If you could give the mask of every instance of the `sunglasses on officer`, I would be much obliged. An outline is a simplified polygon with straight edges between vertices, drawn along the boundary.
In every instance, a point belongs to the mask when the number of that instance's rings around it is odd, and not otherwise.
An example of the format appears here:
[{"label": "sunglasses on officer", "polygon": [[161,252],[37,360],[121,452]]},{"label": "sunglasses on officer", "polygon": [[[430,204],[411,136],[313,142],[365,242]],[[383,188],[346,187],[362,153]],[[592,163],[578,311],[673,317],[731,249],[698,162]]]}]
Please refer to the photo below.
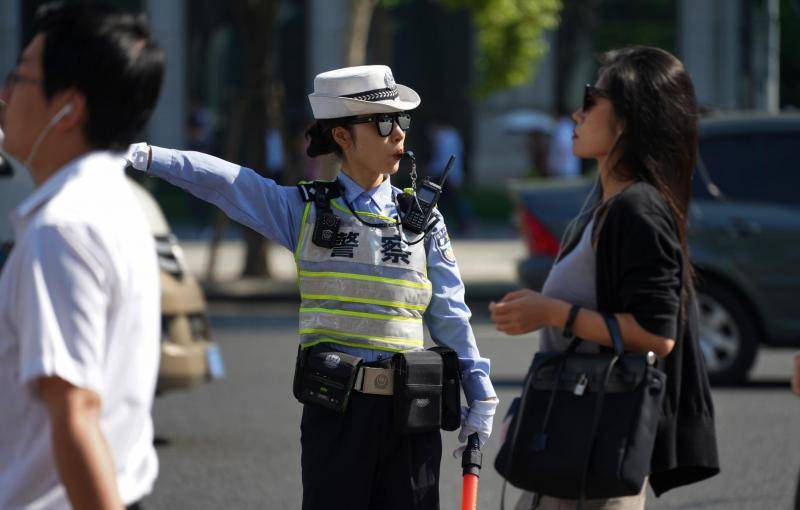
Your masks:
[{"label": "sunglasses on officer", "polygon": [[596,103],[596,98],[599,97],[608,98],[610,93],[600,88],[594,86],[590,84],[585,85],[582,108],[582,112],[587,113]]},{"label": "sunglasses on officer", "polygon": [[351,124],[370,123],[374,122],[377,130],[380,136],[385,137],[390,136],[395,122],[401,130],[405,132],[411,127],[411,114],[407,112],[395,112],[393,113],[387,113],[375,114],[363,117],[355,117],[348,122]]}]

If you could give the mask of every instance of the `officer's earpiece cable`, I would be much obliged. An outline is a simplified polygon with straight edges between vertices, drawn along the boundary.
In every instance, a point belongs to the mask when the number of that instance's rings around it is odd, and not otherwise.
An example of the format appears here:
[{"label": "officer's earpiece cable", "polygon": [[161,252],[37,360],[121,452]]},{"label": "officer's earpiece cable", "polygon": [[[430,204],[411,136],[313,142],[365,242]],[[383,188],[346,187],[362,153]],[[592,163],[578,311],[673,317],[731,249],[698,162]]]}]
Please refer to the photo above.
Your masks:
[{"label": "officer's earpiece cable", "polygon": [[362,224],[369,227],[378,228],[386,228],[397,227],[399,224],[399,218],[395,217],[394,223],[374,223],[368,222],[361,217],[354,209],[348,200],[345,197],[343,192],[341,198],[355,218],[359,220]]}]

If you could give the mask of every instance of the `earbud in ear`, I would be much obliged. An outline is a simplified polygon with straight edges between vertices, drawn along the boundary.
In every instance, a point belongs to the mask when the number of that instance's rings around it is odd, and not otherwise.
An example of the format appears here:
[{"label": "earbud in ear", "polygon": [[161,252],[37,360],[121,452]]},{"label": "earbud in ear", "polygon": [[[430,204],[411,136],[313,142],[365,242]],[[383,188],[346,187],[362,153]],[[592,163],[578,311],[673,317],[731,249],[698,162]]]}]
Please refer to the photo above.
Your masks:
[{"label": "earbud in ear", "polygon": [[55,121],[59,120],[66,116],[74,111],[74,107],[72,103],[67,103],[69,104],[64,105],[54,117]]},{"label": "earbud in ear", "polygon": [[72,103],[68,103],[61,108],[51,119],[45,129],[53,128],[52,127],[67,115],[74,111],[74,107]]}]

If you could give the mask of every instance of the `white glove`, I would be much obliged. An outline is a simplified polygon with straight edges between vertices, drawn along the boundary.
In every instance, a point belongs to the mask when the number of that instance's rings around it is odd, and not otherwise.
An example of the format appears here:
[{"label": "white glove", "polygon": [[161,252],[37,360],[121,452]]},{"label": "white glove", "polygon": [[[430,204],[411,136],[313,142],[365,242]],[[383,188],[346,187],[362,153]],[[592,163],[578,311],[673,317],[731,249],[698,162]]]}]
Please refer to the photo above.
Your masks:
[{"label": "white glove", "polygon": [[131,164],[134,169],[145,172],[148,170],[151,156],[150,150],[150,146],[144,142],[131,144],[128,149],[124,157]]},{"label": "white glove", "polygon": [[[480,446],[483,447],[491,434],[494,414],[499,401],[495,398],[487,401],[474,400],[469,408],[465,407],[461,407],[461,428],[459,434],[459,441],[463,443],[467,442],[469,436],[474,433],[478,433]],[[458,459],[466,448],[465,444],[453,451],[453,456]]]}]

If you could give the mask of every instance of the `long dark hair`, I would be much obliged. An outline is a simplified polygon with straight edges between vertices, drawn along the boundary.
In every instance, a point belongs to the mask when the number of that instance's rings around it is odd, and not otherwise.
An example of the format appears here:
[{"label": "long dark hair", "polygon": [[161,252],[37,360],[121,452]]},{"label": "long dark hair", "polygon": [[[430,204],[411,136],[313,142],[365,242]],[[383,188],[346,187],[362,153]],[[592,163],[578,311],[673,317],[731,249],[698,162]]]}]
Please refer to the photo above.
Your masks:
[{"label": "long dark hair", "polygon": [[607,92],[616,116],[625,125],[609,159],[615,163],[610,169],[611,175],[623,181],[632,180],[644,181],[655,187],[668,205],[675,220],[682,249],[684,283],[691,283],[693,276],[686,239],[689,206],[692,189],[692,176],[696,160],[698,137],[698,107],[692,80],[681,62],[669,52],[653,47],[634,46],[607,52],[600,57],[601,66],[599,74],[602,87]]}]

